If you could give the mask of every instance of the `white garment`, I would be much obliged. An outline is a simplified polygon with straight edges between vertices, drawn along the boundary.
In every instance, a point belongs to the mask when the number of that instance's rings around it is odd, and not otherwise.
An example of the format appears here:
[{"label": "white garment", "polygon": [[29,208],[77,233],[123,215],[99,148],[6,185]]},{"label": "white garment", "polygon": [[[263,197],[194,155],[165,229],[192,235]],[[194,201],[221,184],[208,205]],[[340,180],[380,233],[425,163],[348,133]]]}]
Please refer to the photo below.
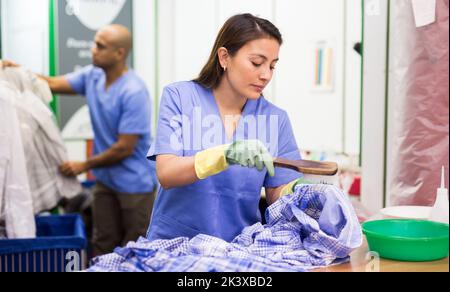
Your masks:
[{"label": "white garment", "polygon": [[16,111],[14,104],[19,93],[8,84],[0,80],[0,184],[0,225],[5,226],[6,234],[0,234],[0,237],[5,236],[10,239],[25,238],[34,238],[36,235],[36,229],[33,208],[33,203],[28,181],[27,169],[20,131],[20,126]]},{"label": "white garment", "polygon": [[17,89],[21,92],[27,91],[27,90],[32,92],[42,100],[45,104],[49,104],[53,98],[51,91],[47,83],[39,78],[36,74],[22,68],[23,67],[13,68],[6,68],[2,69],[0,65],[0,79],[4,80],[13,85]]},{"label": "white garment", "polygon": [[80,184],[76,178],[68,178],[62,175],[59,171],[58,167],[68,160],[67,152],[59,131],[54,121],[52,112],[31,92],[25,91],[21,96],[16,106],[21,124],[21,131],[26,157],[29,176],[29,182],[33,197],[34,208],[35,214],[55,207],[61,198],[72,198],[79,194],[82,190]]},{"label": "white garment", "polygon": [[[80,184],[76,178],[68,178],[60,174],[58,167],[68,160],[67,152],[58,127],[55,122],[53,114],[48,107],[43,101],[45,101],[45,92],[50,92],[48,85],[44,82],[45,86],[34,78],[24,70],[17,68],[7,68],[0,74],[0,78],[4,78],[14,85],[21,93],[16,98],[15,104],[21,126],[20,130],[23,142],[28,172],[28,179],[33,199],[34,210],[35,214],[54,208],[62,198],[72,198],[80,193],[82,189]],[[38,98],[38,94],[43,95]]]}]

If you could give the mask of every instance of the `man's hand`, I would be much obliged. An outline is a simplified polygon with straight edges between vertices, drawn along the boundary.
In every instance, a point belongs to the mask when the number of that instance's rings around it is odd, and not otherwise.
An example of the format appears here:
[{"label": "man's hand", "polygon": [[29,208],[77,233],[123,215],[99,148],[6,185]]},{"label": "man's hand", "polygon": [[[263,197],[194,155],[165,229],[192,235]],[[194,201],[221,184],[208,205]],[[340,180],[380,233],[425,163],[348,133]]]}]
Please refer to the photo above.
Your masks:
[{"label": "man's hand", "polygon": [[68,177],[74,177],[84,173],[88,171],[90,169],[89,168],[86,162],[67,162],[60,166],[60,172],[64,175]]},{"label": "man's hand", "polygon": [[[39,78],[47,82],[53,94],[76,94],[71,85],[66,78],[67,77],[61,76],[51,77],[45,76],[38,74],[36,74]],[[8,60],[0,60],[0,70],[8,68],[14,68],[21,67],[20,65]]]},{"label": "man's hand", "polygon": [[7,60],[0,60],[0,68],[6,68],[10,67],[12,68],[19,67],[21,66],[11,61]]}]

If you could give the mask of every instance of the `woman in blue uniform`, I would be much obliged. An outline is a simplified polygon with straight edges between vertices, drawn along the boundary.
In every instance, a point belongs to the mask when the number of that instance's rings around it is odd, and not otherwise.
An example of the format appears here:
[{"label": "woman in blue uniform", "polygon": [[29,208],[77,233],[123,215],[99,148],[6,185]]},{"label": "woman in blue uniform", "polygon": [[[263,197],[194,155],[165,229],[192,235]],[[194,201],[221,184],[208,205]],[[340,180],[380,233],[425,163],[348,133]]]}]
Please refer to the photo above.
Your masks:
[{"label": "woman in blue uniform", "polygon": [[274,168],[273,161],[275,157],[290,159],[300,159],[300,155],[287,114],[266,100],[263,95],[263,91],[272,79],[282,43],[282,37],[278,29],[268,21],[249,14],[235,15],[227,21],[218,36],[209,60],[196,80],[172,84],[164,89],[160,109],[157,136],[148,154],[149,159],[156,160],[158,177],[161,184],[147,237],[151,240],[185,237],[192,238],[199,234],[205,234],[231,241],[245,228],[261,221],[261,215],[258,209],[262,188],[265,188],[268,204],[273,203],[301,175],[291,170]]}]

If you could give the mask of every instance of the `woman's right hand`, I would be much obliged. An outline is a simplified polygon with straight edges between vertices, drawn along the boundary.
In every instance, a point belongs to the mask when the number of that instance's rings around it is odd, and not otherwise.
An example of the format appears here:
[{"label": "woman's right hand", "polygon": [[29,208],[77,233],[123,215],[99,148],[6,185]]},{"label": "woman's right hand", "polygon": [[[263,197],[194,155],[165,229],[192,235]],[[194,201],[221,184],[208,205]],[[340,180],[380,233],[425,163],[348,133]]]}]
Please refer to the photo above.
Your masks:
[{"label": "woman's right hand", "polygon": [[198,179],[204,179],[222,172],[228,168],[230,164],[235,165],[240,165],[244,167],[250,167],[255,168],[262,172],[265,167],[267,169],[270,176],[274,176],[275,172],[274,168],[273,159],[269,152],[262,142],[255,140],[246,140],[242,141],[237,141],[229,145],[222,145],[202,151],[196,154],[195,159],[195,168]]}]

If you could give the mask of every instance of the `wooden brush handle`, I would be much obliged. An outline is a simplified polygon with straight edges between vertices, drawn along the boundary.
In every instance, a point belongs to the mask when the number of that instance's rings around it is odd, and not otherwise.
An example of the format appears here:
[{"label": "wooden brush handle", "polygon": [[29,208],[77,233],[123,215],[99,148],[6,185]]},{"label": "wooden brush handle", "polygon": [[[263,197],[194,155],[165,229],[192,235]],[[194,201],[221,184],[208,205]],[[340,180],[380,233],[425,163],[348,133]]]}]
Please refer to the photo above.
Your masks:
[{"label": "wooden brush handle", "polygon": [[337,163],[329,162],[321,162],[305,160],[290,160],[278,158],[274,160],[274,166],[277,167],[285,168],[294,170],[304,174],[331,176],[335,175],[338,171],[338,167]]}]

